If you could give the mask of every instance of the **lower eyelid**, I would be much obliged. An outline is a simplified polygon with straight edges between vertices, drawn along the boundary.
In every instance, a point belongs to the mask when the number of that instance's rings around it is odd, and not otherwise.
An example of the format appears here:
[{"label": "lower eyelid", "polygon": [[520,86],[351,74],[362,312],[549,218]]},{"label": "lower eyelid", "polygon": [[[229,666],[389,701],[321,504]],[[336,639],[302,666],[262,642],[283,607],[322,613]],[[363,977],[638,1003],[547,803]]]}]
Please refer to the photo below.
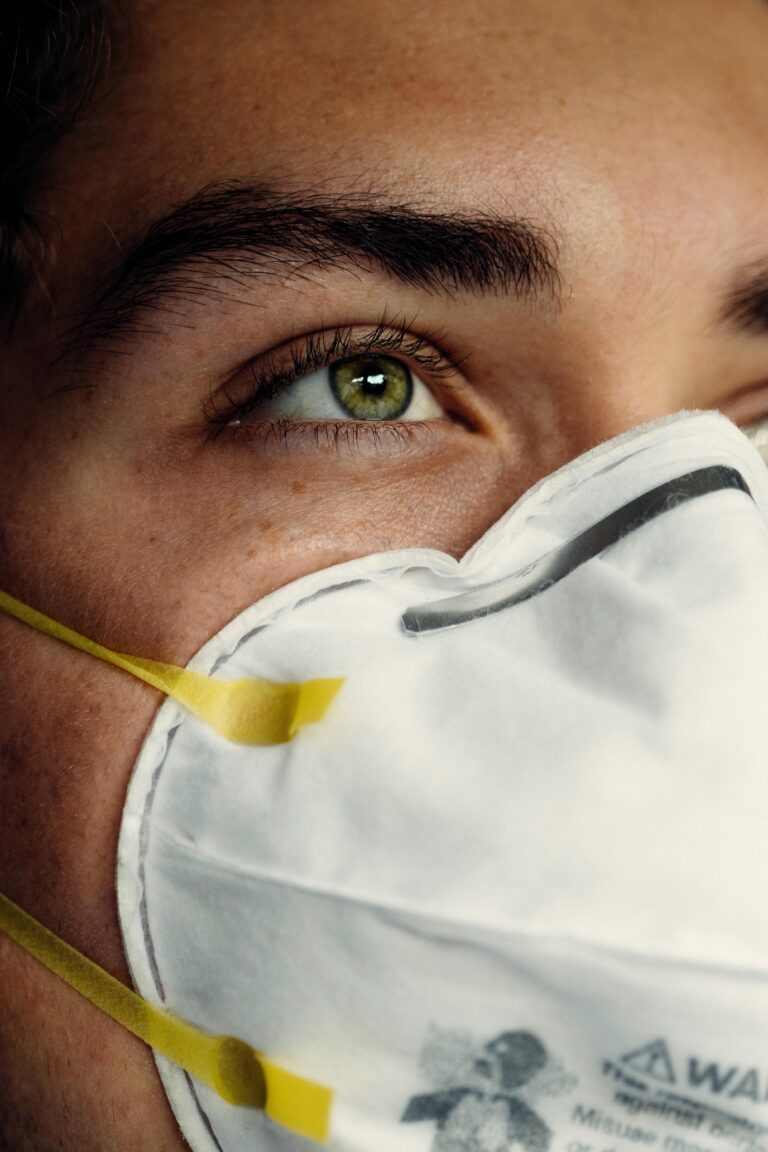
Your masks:
[{"label": "lower eyelid", "polygon": [[231,440],[259,445],[265,448],[278,447],[283,451],[290,448],[328,449],[349,454],[359,451],[401,450],[418,438],[430,435],[441,422],[435,421],[375,421],[327,420],[316,422],[284,418],[276,420],[259,420],[249,424],[232,424],[221,430],[219,435],[226,434]]}]

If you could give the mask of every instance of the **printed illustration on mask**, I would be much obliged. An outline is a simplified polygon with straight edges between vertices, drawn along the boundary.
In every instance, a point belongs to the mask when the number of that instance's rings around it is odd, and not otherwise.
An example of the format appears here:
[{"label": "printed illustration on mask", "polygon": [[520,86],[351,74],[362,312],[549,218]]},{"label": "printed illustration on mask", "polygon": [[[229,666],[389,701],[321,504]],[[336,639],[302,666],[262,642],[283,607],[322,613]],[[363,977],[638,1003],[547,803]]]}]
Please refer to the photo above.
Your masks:
[{"label": "printed illustration on mask", "polygon": [[[437,1126],[431,1152],[507,1152],[518,1145],[528,1152],[549,1152],[552,1131],[524,1096],[559,1095],[570,1090],[576,1082],[549,1053],[539,1037],[528,1031],[505,1031],[478,1048],[469,1037],[439,1031],[435,1028],[425,1047],[422,1062],[425,1071],[437,1086],[435,1091],[412,1097],[401,1118],[402,1123],[432,1122]],[[538,1080],[538,1092],[533,1083]]]}]

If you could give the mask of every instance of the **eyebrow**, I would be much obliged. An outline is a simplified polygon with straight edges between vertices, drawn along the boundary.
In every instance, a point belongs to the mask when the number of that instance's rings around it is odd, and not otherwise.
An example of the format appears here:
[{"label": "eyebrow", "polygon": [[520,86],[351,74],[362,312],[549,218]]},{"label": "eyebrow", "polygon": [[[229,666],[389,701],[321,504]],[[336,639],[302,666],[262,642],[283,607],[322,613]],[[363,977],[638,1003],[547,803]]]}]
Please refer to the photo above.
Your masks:
[{"label": "eyebrow", "polygon": [[431,293],[510,293],[517,297],[558,299],[557,241],[545,228],[521,217],[430,210],[408,203],[389,202],[372,191],[331,196],[317,193],[281,193],[273,189],[229,182],[208,186],[151,224],[92,295],[93,302],[68,331],[65,357],[76,351],[78,358],[95,344],[103,349],[119,339],[154,329],[153,312],[176,313],[207,296],[231,296],[231,288],[242,288],[247,282],[274,276],[308,278],[317,270],[383,271],[403,283]]}]

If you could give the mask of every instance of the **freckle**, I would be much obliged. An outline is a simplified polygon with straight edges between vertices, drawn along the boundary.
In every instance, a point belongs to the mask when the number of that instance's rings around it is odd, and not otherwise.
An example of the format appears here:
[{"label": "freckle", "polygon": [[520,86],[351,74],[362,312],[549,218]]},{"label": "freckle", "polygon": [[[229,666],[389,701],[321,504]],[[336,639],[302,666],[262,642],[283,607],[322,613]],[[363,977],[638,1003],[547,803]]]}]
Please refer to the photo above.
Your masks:
[{"label": "freckle", "polygon": [[247,550],[245,554],[245,558],[248,559],[252,558],[256,554],[256,549],[253,547]]},{"label": "freckle", "polygon": [[259,530],[264,533],[268,532],[273,526],[274,522],[269,520],[265,520],[259,524]]},{"label": "freckle", "polygon": [[150,535],[149,538],[149,543],[154,543],[156,540],[156,536],[154,535]]},{"label": "freckle", "polygon": [[299,481],[295,479],[291,484],[291,492],[294,494],[299,494],[304,492],[306,487],[305,483]]}]

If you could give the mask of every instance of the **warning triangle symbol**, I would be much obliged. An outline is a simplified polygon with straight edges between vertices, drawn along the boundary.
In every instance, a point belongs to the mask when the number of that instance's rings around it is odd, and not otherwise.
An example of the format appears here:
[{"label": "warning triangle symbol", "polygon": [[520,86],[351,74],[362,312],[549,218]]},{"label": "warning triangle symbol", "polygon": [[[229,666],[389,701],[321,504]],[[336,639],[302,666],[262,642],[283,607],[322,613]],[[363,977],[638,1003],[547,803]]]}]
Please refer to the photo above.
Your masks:
[{"label": "warning triangle symbol", "polygon": [[624,1055],[620,1058],[623,1063],[637,1072],[668,1084],[677,1083],[670,1054],[666,1041],[660,1038]]}]

